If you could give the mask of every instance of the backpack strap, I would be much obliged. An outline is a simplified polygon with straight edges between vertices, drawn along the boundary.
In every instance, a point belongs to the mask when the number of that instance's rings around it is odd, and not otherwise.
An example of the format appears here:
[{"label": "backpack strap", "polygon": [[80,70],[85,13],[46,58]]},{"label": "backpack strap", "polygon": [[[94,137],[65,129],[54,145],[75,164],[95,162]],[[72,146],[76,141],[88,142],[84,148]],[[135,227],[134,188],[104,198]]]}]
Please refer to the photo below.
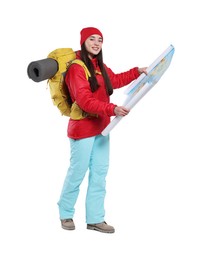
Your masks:
[{"label": "backpack strap", "polygon": [[91,75],[87,67],[83,61],[79,59],[76,59],[72,61],[71,64],[75,64],[73,63],[81,65],[84,69],[85,71],[87,81],[90,76],[91,78]]},{"label": "backpack strap", "polygon": [[[98,117],[98,115],[96,114],[88,113],[82,110],[81,109],[76,102],[75,100],[73,104],[72,103],[71,109],[70,118],[75,119],[82,119],[86,117]],[[73,64],[77,64],[81,65],[84,69],[86,76],[87,81],[91,75],[87,67],[83,61],[79,59],[76,59],[72,61],[70,65]]]}]

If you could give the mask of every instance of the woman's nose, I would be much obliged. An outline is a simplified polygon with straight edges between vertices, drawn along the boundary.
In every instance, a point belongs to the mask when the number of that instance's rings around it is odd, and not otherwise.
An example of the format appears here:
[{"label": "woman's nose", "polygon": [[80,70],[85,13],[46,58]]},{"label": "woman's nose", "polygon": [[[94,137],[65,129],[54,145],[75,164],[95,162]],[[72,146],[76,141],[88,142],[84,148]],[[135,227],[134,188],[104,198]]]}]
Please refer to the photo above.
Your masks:
[{"label": "woman's nose", "polygon": [[99,45],[99,43],[97,40],[95,41],[94,42],[95,45]]}]

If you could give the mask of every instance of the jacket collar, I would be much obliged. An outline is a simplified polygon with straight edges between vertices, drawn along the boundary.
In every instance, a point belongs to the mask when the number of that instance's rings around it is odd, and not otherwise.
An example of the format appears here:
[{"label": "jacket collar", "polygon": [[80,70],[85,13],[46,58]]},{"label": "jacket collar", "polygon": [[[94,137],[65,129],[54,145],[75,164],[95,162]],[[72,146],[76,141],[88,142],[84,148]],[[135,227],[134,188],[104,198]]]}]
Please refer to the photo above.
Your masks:
[{"label": "jacket collar", "polygon": [[[91,60],[94,66],[95,70],[100,71],[99,66],[98,68],[98,63],[97,58],[92,58]],[[76,57],[77,59],[81,59],[81,51],[79,50],[77,51],[76,52]]]}]

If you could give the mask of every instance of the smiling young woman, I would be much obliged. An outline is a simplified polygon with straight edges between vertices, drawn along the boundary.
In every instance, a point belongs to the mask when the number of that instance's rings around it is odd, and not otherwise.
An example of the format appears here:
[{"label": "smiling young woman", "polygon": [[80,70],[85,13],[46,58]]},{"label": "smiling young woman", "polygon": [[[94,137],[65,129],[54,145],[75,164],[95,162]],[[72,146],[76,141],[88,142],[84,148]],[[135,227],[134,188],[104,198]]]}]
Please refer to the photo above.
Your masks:
[{"label": "smiling young woman", "polygon": [[70,163],[64,183],[58,204],[62,228],[69,230],[75,230],[75,225],[73,219],[75,211],[75,206],[79,193],[79,189],[87,171],[89,171],[88,185],[86,199],[86,217],[87,229],[95,230],[106,233],[115,233],[114,227],[109,225],[105,222],[105,214],[104,203],[106,191],[106,177],[109,165],[109,135],[105,136],[101,135],[102,130],[109,124],[111,116],[125,116],[130,112],[125,107],[114,104],[110,102],[110,97],[114,89],[123,87],[127,85],[137,78],[141,73],[146,71],[146,68],[141,68],[135,67],[125,72],[116,74],[103,63],[102,47],[103,43],[103,35],[99,29],[92,27],[82,28],[80,41],[81,50],[77,52],[77,58],[83,61],[88,69],[91,75],[87,81],[84,69],[78,64],[72,64],[66,74],[65,81],[68,87],[72,101],[77,103],[80,108],[87,113],[88,116],[81,120],[74,120],[70,118],[68,125],[68,136],[70,141],[71,153]]}]

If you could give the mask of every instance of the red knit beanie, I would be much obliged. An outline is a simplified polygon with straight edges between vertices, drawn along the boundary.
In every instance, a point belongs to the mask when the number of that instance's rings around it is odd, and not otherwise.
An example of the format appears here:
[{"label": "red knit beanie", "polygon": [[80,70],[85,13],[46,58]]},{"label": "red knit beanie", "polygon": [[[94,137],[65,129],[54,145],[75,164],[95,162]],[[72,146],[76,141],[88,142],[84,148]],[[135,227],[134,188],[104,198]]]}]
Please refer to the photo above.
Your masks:
[{"label": "red knit beanie", "polygon": [[82,45],[86,40],[86,39],[92,35],[97,34],[101,36],[103,39],[103,36],[101,32],[97,28],[91,27],[86,27],[88,28],[83,28],[80,33],[81,34],[80,45]]}]

